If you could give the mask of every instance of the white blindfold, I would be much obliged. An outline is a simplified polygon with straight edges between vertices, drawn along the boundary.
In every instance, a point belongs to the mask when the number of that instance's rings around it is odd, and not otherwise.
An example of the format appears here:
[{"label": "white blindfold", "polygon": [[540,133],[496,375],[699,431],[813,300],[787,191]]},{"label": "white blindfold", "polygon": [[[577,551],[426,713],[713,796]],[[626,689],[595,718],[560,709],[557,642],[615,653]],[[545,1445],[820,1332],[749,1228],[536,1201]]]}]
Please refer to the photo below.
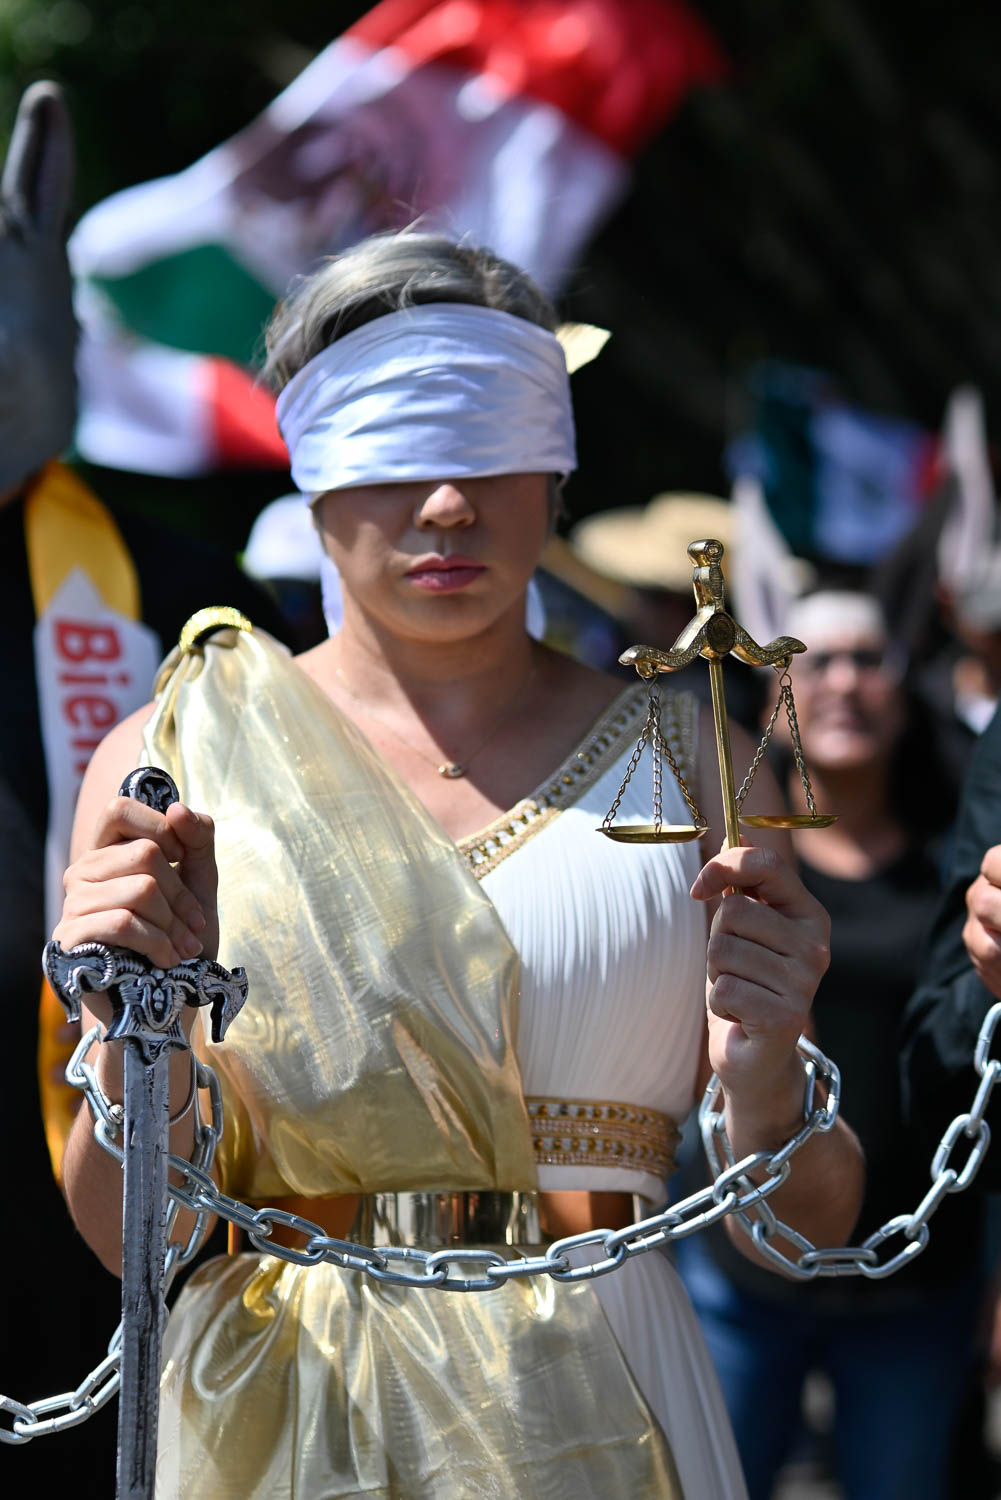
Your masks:
[{"label": "white blindfold", "polygon": [[277,401],[278,424],[289,450],[293,483],[307,496],[369,484],[518,473],[570,473],[577,464],[566,357],[556,336],[525,319],[493,309],[461,303],[421,304],[376,318],[320,351],[284,388]]}]

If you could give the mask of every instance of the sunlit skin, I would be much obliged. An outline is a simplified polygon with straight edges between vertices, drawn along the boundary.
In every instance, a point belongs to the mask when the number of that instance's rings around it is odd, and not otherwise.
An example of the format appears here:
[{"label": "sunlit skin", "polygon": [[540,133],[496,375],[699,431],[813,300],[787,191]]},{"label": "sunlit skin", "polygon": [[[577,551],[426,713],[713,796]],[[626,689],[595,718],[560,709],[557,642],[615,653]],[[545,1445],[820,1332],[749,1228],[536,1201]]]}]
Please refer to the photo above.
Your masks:
[{"label": "sunlit skin", "polygon": [[[321,497],[316,512],[323,542],[341,572],[345,618],[338,634],[297,659],[298,664],[363,732],[453,839],[479,830],[539,784],[584,736],[624,684],[533,642],[525,630],[525,591],[550,528],[548,480],[538,473],[491,478],[366,486]],[[708,912],[707,1049],[700,1076],[715,1068],[726,1090],[728,1120],[737,1154],[785,1140],[800,1124],[804,1079],[794,1049],[828,958],[828,918],[791,869],[787,837],[765,831],[759,848],[738,848],[711,858],[691,891]],[[177,805],[165,816],[107,795],[133,764],[149,706],[113,731],[94,755],[79,803],[65,909],[56,934],[65,947],[88,938],[126,944],[166,967],[197,949],[214,955],[217,936],[212,819]],[[855,1139],[841,1126],[805,1148],[814,1165],[788,1179],[775,1206],[811,1238],[829,1244],[850,1231],[861,1194],[861,1168]],[[82,1231],[110,1268],[120,1259],[120,1173],[94,1143],[85,1121],[72,1134],[64,1168],[67,1195]],[[620,1194],[552,1194],[542,1206],[544,1221],[553,1234],[630,1219],[632,1202]],[[697,778],[700,802],[719,840],[723,822],[711,716],[702,720]],[[112,1098],[120,1098],[121,1068],[113,1047],[101,1047],[97,1061],[102,1084]],[[436,769],[443,759],[461,759],[483,740],[484,725],[495,725],[462,778],[448,781]],[[313,1203],[310,1216],[343,1232],[347,1204]],[[766,770],[754,790],[754,810],[773,810],[778,794]],[[186,1155],[192,1146],[190,1114],[172,1130],[171,1150]],[[189,1077],[182,1058],[172,1072],[172,1108],[185,1097]],[[748,761],[754,747],[735,729],[734,757]],[[824,1195],[816,1193],[817,1172],[824,1177]]]},{"label": "sunlit skin", "polygon": [[518,474],[475,479],[363,486],[320,497],[314,508],[323,544],[340,572],[347,607],[365,616],[368,630],[389,632],[401,642],[411,640],[443,645],[466,641],[492,626],[507,609],[522,608],[524,593],[548,534],[547,477],[540,474]]}]

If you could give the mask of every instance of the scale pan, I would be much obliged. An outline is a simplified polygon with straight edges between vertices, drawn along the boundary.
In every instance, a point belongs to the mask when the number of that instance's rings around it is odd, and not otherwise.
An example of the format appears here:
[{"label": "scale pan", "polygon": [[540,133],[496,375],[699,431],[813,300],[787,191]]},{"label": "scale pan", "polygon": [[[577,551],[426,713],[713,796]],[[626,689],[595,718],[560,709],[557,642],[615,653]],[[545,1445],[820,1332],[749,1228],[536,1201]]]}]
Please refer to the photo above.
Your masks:
[{"label": "scale pan", "polygon": [[838,819],[836,815],[817,815],[813,817],[808,815],[778,814],[780,815],[740,815],[739,822],[746,826],[760,828],[797,829],[821,829],[833,825]]},{"label": "scale pan", "polygon": [[693,825],[662,825],[659,831],[655,824],[602,827],[597,830],[613,840],[625,843],[676,843],[692,841],[700,838],[710,830],[706,827],[700,828]]}]

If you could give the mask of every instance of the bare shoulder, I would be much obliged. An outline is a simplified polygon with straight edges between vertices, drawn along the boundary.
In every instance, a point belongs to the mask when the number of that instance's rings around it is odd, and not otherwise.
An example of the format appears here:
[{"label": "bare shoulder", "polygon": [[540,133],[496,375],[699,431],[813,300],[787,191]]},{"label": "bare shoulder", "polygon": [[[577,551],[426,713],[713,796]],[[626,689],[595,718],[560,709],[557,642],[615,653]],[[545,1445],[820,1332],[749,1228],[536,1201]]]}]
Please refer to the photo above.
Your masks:
[{"label": "bare shoulder", "polygon": [[142,745],[142,733],[156,705],[148,703],[119,722],[104,738],[94,752],[83,779],[77,803],[72,842],[71,856],[74,860],[85,849],[91,847],[93,833],[99,814],[116,795],[126,775],[137,766]]}]

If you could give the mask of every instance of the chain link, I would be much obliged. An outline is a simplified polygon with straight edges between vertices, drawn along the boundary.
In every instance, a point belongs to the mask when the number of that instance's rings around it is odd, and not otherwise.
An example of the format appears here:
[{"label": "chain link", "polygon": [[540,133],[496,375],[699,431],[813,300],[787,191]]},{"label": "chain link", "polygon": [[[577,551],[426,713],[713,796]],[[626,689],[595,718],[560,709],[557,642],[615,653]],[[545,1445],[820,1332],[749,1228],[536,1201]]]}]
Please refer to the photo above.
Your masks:
[{"label": "chain link", "polygon": [[[0,1424],[0,1442],[15,1446],[77,1426],[100,1409],[120,1391],[120,1324],[109,1342],[106,1355],[73,1391],[23,1404],[0,1393],[0,1420],[5,1413],[11,1420],[10,1428]],[[125,1118],[121,1106],[111,1104],[101,1090],[94,1068],[86,1059],[92,1044],[101,1036],[101,1027],[94,1027],[82,1036],[66,1068],[66,1081],[83,1092],[93,1117],[95,1140],[120,1163],[125,1155],[118,1142]],[[196,1091],[194,1106],[194,1143],[191,1161],[171,1156],[170,1165],[215,1188],[210,1173],[223,1125],[221,1093],[214,1071],[196,1060],[195,1080],[198,1090],[208,1090],[211,1101],[211,1124],[202,1119]],[[171,1187],[167,1218],[168,1248],[165,1264],[165,1293],[179,1270],[194,1257],[206,1236],[209,1214],[195,1202],[184,1202],[184,1191]],[[171,1238],[182,1208],[192,1208],[196,1214],[195,1225],[184,1244]]]},{"label": "chain link", "polygon": [[646,731],[650,740],[652,751],[653,814],[655,833],[660,834],[663,824],[662,752],[661,709],[659,694],[651,685],[649,696],[649,706],[647,727]]},{"label": "chain link", "polygon": [[602,822],[602,830],[611,829],[619,809],[622,798],[637,768],[651,733],[659,737],[659,703],[654,688],[650,686],[647,717],[640,735],[628,762],[623,780],[611,805]]},{"label": "chain link", "polygon": [[661,726],[659,733],[660,748],[670,767],[692,817],[693,823],[696,828],[701,830],[709,828],[707,820],[698,807],[686,782],[667,735]]},{"label": "chain link", "polygon": [[[652,751],[653,801],[653,828],[658,835],[663,829],[663,788],[662,759],[666,760],[683,796],[692,818],[694,827],[701,831],[708,828],[707,820],[698,807],[686,782],[668,735],[664,731],[662,723],[662,707],[658,691],[652,678],[649,686],[647,718],[626,768],[623,780],[609,810],[604,817],[601,827],[606,831],[612,828],[624,794],[638,766],[646,745],[650,743]],[[671,709],[672,725],[676,733],[676,722]]]},{"label": "chain link", "polygon": [[[735,801],[738,812],[740,812],[772,737],[783,700],[780,677],[780,690],[769,720],[741,786],[736,794]],[[775,667],[776,671],[784,674],[789,659],[784,658]]]},{"label": "chain link", "polygon": [[[699,1110],[704,1145],[714,1176],[714,1182],[654,1215],[617,1231],[597,1229],[555,1241],[541,1255],[506,1258],[500,1251],[457,1247],[431,1252],[408,1246],[369,1247],[328,1236],[309,1219],[271,1207],[253,1208],[221,1192],[210,1173],[222,1127],[221,1093],[213,1070],[197,1063],[197,1089],[208,1091],[212,1106],[211,1125],[202,1121],[196,1095],[195,1148],[191,1162],[171,1155],[170,1166],[183,1180],[169,1187],[168,1237],[182,1208],[197,1214],[196,1228],[184,1243],[169,1241],[165,1287],[200,1247],[210,1216],[219,1217],[243,1230],[258,1249],[302,1267],[327,1262],[384,1284],[467,1293],[495,1291],[509,1281],[543,1274],[562,1282],[590,1280],[616,1271],[627,1259],[662,1247],[732,1215],[762,1256],[799,1281],[859,1274],[874,1281],[888,1277],[923,1251],[930,1238],[929,1222],[947,1196],[970,1187],[991,1140],[985,1114],[1001,1069],[1001,1061],[989,1056],[1001,1017],[1001,1002],[989,1009],[978,1036],[973,1065],[981,1078],[970,1110],[957,1116],[944,1133],[931,1162],[932,1185],[912,1213],[896,1215],[858,1246],[818,1247],[776,1217],[767,1200],[788,1177],[792,1157],[813,1134],[833,1128],[841,1100],[838,1068],[803,1037],[798,1044],[805,1074],[803,1125],[781,1149],[735,1160],[718,1104],[722,1089],[717,1079],[711,1080]],[[82,1423],[118,1392],[120,1328],[109,1343],[107,1356],[74,1391],[26,1404],[0,1394],[0,1414],[11,1418],[10,1429],[0,1426],[0,1441],[17,1444]],[[100,1030],[96,1027],[82,1038],[67,1069],[67,1081],[83,1090],[94,1119],[95,1138],[120,1162],[123,1154],[116,1138],[122,1132],[85,1056]],[[305,1244],[297,1249],[270,1242],[276,1223],[303,1235]],[[957,1168],[949,1162],[964,1136],[971,1143],[965,1162]],[[782,1239],[798,1253],[794,1259],[779,1249],[774,1242]],[[883,1251],[899,1235],[903,1246]],[[756,1183],[750,1173],[764,1174]]]},{"label": "chain link", "polygon": [[780,687],[781,697],[785,704],[795,763],[800,776],[810,818],[817,819],[817,810],[811,782],[803,752],[790,675],[787,666],[780,679]]}]

